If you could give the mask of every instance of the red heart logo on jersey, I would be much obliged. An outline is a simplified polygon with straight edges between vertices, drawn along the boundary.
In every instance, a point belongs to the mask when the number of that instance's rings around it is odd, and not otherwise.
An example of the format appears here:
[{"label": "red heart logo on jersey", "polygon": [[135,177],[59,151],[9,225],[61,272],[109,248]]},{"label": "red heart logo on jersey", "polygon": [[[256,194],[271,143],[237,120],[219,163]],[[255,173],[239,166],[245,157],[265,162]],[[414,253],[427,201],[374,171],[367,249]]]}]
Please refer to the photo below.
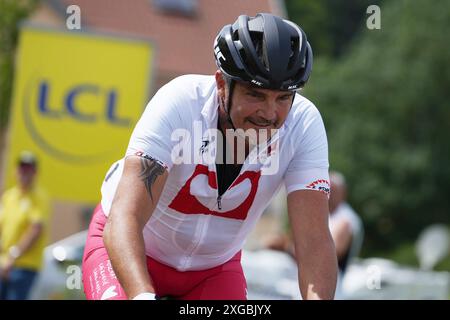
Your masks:
[{"label": "red heart logo on jersey", "polygon": [[192,180],[199,175],[206,175],[208,178],[208,186],[213,189],[217,189],[216,175],[214,171],[209,171],[207,166],[199,164],[195,168],[194,172],[169,205],[169,208],[185,214],[198,214],[213,215],[228,218],[243,220],[247,217],[248,212],[254,200],[258,187],[259,179],[261,175],[261,171],[246,171],[240,175],[237,178],[230,187],[230,189],[235,187],[242,183],[246,179],[250,179],[251,187],[249,194],[241,204],[235,208],[226,212],[222,212],[211,210],[203,204],[194,196],[190,193]]}]

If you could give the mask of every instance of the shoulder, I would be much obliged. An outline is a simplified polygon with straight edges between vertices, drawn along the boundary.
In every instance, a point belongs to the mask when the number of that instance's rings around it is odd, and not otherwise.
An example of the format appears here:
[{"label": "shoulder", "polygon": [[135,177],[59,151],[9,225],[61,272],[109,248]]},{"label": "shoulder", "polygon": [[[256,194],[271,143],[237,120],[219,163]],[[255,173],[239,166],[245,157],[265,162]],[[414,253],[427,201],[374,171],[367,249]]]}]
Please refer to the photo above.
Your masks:
[{"label": "shoulder", "polygon": [[192,74],[188,74],[177,77],[170,81],[159,89],[158,92],[162,92],[165,94],[169,93],[174,95],[174,97],[189,99],[201,99],[209,96],[215,88],[215,80],[214,76]]},{"label": "shoulder", "polygon": [[311,101],[297,93],[295,97],[294,102],[286,120],[286,125],[289,135],[293,138],[294,142],[297,146],[299,141],[307,143],[313,142],[320,143],[326,143],[326,132],[322,117],[317,107]]},{"label": "shoulder", "polygon": [[303,96],[298,93],[296,93],[292,107],[289,116],[287,120],[292,124],[303,124],[305,125],[310,123],[315,120],[323,121],[321,115],[317,107],[310,100]]},{"label": "shoulder", "polygon": [[343,209],[346,215],[346,216],[355,221],[360,221],[361,219],[359,215],[356,212],[350,205],[349,203],[345,202],[343,205]]},{"label": "shoulder", "polygon": [[2,200],[6,200],[10,199],[14,197],[18,194],[18,190],[19,191],[17,187],[13,187],[4,191],[2,196]]},{"label": "shoulder", "polygon": [[198,75],[191,74],[177,77],[172,80],[160,88],[150,101],[147,106],[144,114],[148,114],[153,118],[159,115],[163,116],[168,120],[181,120],[190,121],[190,118],[201,111],[201,109],[209,98],[214,94],[216,87],[214,76]]},{"label": "shoulder", "polygon": [[361,218],[359,216],[350,205],[346,202],[340,204],[336,210],[336,218],[348,221],[352,227],[352,228],[356,228],[361,222]]},{"label": "shoulder", "polygon": [[32,192],[31,197],[32,200],[34,205],[38,208],[45,210],[47,210],[50,201],[50,197],[46,189],[45,189],[40,186],[35,186]]}]

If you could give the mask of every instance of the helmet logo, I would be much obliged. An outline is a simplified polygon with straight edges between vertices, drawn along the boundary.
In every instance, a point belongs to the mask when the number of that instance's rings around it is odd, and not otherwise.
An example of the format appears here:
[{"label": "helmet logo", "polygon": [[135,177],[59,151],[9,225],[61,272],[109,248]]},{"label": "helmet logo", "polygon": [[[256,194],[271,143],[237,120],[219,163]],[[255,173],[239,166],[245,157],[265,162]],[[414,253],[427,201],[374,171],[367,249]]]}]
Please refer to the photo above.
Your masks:
[{"label": "helmet logo", "polygon": [[217,62],[220,58],[223,59],[225,62],[226,60],[226,59],[220,50],[221,49],[217,46],[214,51],[215,51]]},{"label": "helmet logo", "polygon": [[253,79],[252,78],[251,83],[255,84],[259,86],[262,86],[262,82],[257,81]]},{"label": "helmet logo", "polygon": [[290,85],[289,87],[288,85],[288,90],[295,89],[296,89],[298,85]]}]

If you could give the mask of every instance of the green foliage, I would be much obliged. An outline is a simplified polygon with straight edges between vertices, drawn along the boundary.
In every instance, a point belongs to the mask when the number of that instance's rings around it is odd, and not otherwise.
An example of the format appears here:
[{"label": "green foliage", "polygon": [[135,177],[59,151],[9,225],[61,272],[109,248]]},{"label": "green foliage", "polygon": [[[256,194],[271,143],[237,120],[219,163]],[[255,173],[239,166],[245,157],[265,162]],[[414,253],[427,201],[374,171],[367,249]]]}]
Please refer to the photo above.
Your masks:
[{"label": "green foliage", "polygon": [[340,0],[285,0],[286,6],[290,19],[300,25],[306,33],[314,51],[314,56],[338,56],[344,51],[365,21],[368,16],[366,10],[369,5],[379,5],[382,0],[348,0],[344,1]]},{"label": "green foliage", "polygon": [[419,268],[419,262],[415,250],[415,243],[411,242],[405,242],[397,247],[390,251],[384,251],[377,253],[373,253],[377,256],[381,256],[387,259],[393,260],[402,265],[406,265],[412,267]]},{"label": "green foliage", "polygon": [[448,89],[450,85],[450,50],[448,50],[450,22],[450,1],[440,2],[438,8],[423,0],[417,1],[392,1],[381,7],[381,30],[368,30],[362,23],[362,31],[344,56],[336,60],[316,59],[313,75],[305,93],[320,109],[326,125],[329,140],[331,168],[342,171],[347,177],[350,185],[350,201],[363,216],[366,229],[365,253],[396,247],[401,242],[414,239],[425,226],[435,222],[449,223],[450,209],[450,109],[448,105]]},{"label": "green foliage", "polygon": [[435,268],[436,271],[449,271],[450,269],[450,253],[447,257],[438,263]]},{"label": "green foliage", "polygon": [[22,20],[35,8],[38,0],[25,0],[21,1],[11,0],[0,0],[0,128],[4,127],[8,119],[10,101],[12,92],[14,65],[13,67],[14,54],[18,36],[18,23]]},{"label": "green foliage", "polygon": [[[389,251],[383,250],[377,252],[373,252],[372,255],[392,260],[402,265],[406,265],[412,267],[418,268],[420,267],[418,258],[416,252],[416,242],[405,242]],[[438,271],[450,271],[450,253],[435,265],[433,270]]]}]

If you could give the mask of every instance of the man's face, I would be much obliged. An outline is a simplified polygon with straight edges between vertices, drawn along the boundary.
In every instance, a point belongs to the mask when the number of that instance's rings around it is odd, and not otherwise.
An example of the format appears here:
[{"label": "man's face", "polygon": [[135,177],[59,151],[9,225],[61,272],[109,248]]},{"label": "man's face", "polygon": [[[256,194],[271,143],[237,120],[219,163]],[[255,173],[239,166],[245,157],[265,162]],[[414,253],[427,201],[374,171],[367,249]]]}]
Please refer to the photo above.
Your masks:
[{"label": "man's face", "polygon": [[[295,92],[264,89],[258,88],[246,83],[236,82],[233,92],[231,104],[230,116],[236,129],[242,129],[245,131],[249,129],[255,129],[256,133],[265,132],[269,138],[271,135],[271,129],[279,129],[285,121],[291,108],[294,95]],[[228,98],[228,88],[225,89],[225,84],[223,81],[223,87],[219,86],[219,94],[226,105],[226,98]]]},{"label": "man's face", "polygon": [[29,188],[32,184],[36,173],[36,169],[35,165],[31,164],[19,164],[18,169],[18,176],[20,185],[24,188]]},{"label": "man's face", "polygon": [[234,89],[232,98],[230,115],[236,128],[240,128],[244,130],[250,129],[261,130],[279,129],[286,119],[292,104],[294,92],[272,90],[257,88],[247,84],[237,82]]}]

